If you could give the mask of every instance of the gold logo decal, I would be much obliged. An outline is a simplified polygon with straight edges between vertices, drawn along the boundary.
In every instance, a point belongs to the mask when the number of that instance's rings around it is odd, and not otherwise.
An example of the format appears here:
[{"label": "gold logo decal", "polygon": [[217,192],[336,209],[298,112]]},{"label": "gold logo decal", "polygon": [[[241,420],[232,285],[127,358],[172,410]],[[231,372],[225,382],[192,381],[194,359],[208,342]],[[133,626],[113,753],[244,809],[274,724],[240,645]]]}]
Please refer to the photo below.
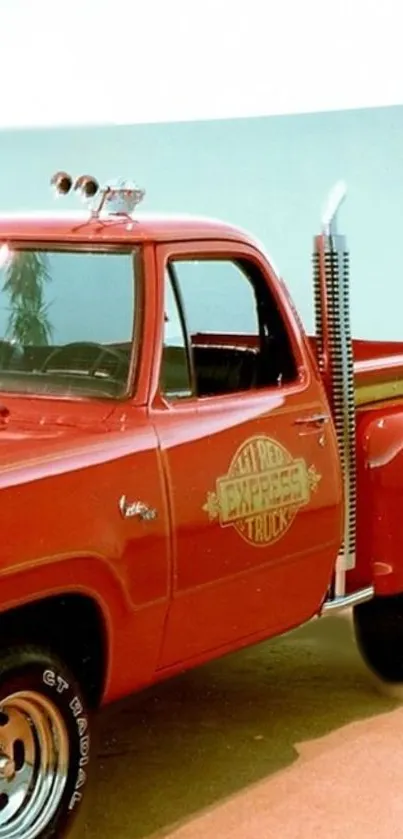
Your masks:
[{"label": "gold logo decal", "polygon": [[293,459],[289,452],[275,440],[265,436],[256,436],[244,442],[234,455],[227,475],[217,479],[215,491],[208,492],[207,501],[203,508],[209,515],[210,520],[218,520],[222,527],[233,526],[246,541],[257,546],[264,546],[275,542],[283,536],[291,526],[299,509],[309,503],[312,493],[316,491],[321,477],[313,466],[308,467],[304,459]]}]

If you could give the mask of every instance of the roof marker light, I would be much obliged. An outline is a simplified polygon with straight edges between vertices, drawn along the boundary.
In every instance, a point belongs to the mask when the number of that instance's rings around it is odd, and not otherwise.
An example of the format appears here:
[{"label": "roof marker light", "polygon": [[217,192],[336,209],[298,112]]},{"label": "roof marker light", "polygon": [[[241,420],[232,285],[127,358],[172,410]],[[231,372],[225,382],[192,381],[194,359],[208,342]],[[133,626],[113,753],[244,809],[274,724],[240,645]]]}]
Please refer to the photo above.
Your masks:
[{"label": "roof marker light", "polygon": [[86,201],[92,199],[99,191],[99,185],[96,179],[90,176],[86,175],[81,175],[75,180],[74,185],[74,191],[81,193],[82,198]]},{"label": "roof marker light", "polygon": [[138,204],[142,201],[145,195],[145,190],[137,187],[135,183],[121,178],[108,182],[105,186],[101,187],[96,179],[88,175],[82,175],[74,180],[69,174],[63,171],[58,171],[51,179],[51,185],[58,195],[66,195],[73,189],[80,194],[84,202],[91,202],[90,209],[92,218],[98,218],[103,211],[108,215],[130,217]]},{"label": "roof marker light", "polygon": [[51,181],[51,186],[54,190],[57,195],[65,195],[69,193],[73,185],[73,181],[70,175],[66,172],[62,171],[58,171],[52,176]]}]

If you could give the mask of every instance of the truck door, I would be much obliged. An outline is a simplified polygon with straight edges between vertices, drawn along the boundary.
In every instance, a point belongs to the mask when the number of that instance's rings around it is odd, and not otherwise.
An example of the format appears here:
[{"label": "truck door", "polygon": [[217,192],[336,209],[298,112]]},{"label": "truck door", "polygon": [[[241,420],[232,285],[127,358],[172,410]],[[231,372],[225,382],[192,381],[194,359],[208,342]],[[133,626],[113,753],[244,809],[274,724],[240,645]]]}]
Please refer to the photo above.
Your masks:
[{"label": "truck door", "polygon": [[163,456],[169,494],[173,535],[173,568],[172,595],[160,665],[164,668],[183,660],[196,659],[213,650],[233,648],[247,640],[280,632],[310,618],[318,609],[325,594],[340,545],[342,530],[341,484],[336,442],[325,395],[289,304],[272,272],[257,250],[240,244],[195,242],[180,246],[160,246],[157,250],[157,268],[161,295],[161,372],[152,412]]}]

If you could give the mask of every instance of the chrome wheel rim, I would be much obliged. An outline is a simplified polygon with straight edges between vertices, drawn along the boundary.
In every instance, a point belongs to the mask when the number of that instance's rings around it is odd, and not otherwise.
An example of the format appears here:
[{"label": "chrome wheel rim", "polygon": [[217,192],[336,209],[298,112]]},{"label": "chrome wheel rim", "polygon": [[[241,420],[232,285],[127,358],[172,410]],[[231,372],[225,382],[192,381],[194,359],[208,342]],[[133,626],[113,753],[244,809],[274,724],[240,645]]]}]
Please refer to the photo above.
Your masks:
[{"label": "chrome wheel rim", "polygon": [[0,839],[36,839],[53,818],[58,808],[66,785],[69,760],[69,742],[66,726],[59,710],[50,700],[38,693],[24,691],[12,694],[0,702]]}]

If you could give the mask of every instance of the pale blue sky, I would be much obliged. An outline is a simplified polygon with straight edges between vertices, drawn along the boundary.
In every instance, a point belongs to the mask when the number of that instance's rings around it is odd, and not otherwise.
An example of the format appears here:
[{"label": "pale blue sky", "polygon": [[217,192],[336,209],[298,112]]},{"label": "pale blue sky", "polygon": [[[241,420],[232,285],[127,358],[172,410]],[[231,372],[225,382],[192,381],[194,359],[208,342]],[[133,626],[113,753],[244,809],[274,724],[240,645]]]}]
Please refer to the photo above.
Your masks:
[{"label": "pale blue sky", "polygon": [[337,6],[319,0],[283,0],[279,3],[249,0],[205,0],[201,2],[148,0],[144,4],[127,0],[72,0],[62,6],[53,0],[1,0],[1,24],[0,77],[3,81],[0,104],[0,126],[138,123],[308,112],[401,103],[403,91],[401,48],[400,4],[395,0],[338,0]]},{"label": "pale blue sky", "polygon": [[[195,213],[219,217],[251,230],[264,243],[285,278],[308,329],[312,329],[311,238],[317,232],[323,203],[330,186],[342,177],[348,184],[348,198],[341,215],[341,230],[347,233],[351,252],[351,287],[353,328],[356,336],[403,339],[403,282],[400,245],[402,240],[403,204],[403,106],[329,113],[115,127],[67,128],[44,130],[6,131],[0,132],[0,211],[53,208],[55,202],[48,188],[50,175],[60,167],[74,173],[91,172],[101,180],[120,175],[131,177],[147,190],[144,210]],[[67,198],[65,206],[76,206],[74,199]]]}]

